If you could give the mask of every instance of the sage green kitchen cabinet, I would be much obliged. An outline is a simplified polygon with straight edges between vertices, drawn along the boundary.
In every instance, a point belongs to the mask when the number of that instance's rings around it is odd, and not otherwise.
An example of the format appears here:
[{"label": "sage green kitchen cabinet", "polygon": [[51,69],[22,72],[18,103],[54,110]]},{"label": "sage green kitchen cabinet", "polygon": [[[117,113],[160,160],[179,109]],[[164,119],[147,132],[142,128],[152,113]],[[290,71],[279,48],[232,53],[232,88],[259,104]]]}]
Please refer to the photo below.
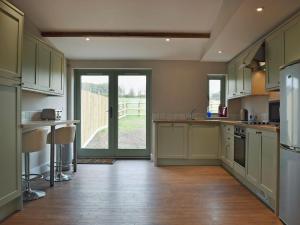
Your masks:
[{"label": "sage green kitchen cabinet", "polygon": [[188,153],[189,159],[218,159],[219,157],[219,125],[211,125],[197,124],[193,124],[189,126],[189,139],[188,144],[189,148]]},{"label": "sage green kitchen cabinet", "polygon": [[276,198],[277,188],[278,166],[278,138],[277,133],[267,132],[263,131],[265,132],[262,132],[261,159],[261,175],[260,186],[262,190],[270,196],[274,198]]},{"label": "sage green kitchen cabinet", "polygon": [[246,150],[246,180],[254,186],[248,186],[251,190],[258,194],[259,197],[275,210],[278,209],[278,201],[277,197],[278,193],[277,185],[278,181],[278,170],[279,172],[278,155],[279,147],[278,134],[275,132],[262,131],[257,129],[252,129],[248,128],[246,132],[247,133],[246,140],[247,145]]},{"label": "sage green kitchen cabinet", "polygon": [[266,78],[266,89],[271,90],[279,89],[280,83],[280,66],[284,65],[284,34],[282,30],[279,30],[271,35],[265,40],[266,58],[266,68],[267,66],[266,73],[267,77]]},{"label": "sage green kitchen cabinet", "polygon": [[51,92],[55,92],[57,94],[63,94],[63,84],[64,66],[64,56],[59,53],[55,51],[52,51],[51,54],[51,81],[50,90]]},{"label": "sage green kitchen cabinet", "polygon": [[288,24],[286,25],[284,33],[284,58],[285,64],[287,64],[293,61],[298,60],[300,59],[300,41],[299,43],[300,37],[300,17],[297,17]]},{"label": "sage green kitchen cabinet", "polygon": [[246,179],[254,185],[258,185],[259,184],[260,176],[261,156],[261,147],[262,139],[261,141],[262,132],[257,130],[251,129],[247,129],[247,137],[246,158]]},{"label": "sage green kitchen cabinet", "polygon": [[224,163],[231,168],[233,168],[234,158],[234,128],[232,125],[228,125],[222,124],[221,126],[222,144],[222,149],[221,158],[223,162]]},{"label": "sage green kitchen cabinet", "polygon": [[157,156],[158,158],[177,159],[183,159],[187,158],[187,131],[188,125],[183,123],[162,123],[157,125],[156,129],[156,142]]},{"label": "sage green kitchen cabinet", "polygon": [[252,93],[252,73],[251,69],[247,68],[243,68],[243,89],[242,94],[247,95],[251,95]]},{"label": "sage green kitchen cabinet", "polygon": [[236,89],[237,95],[241,95],[243,94],[244,86],[244,77],[243,68],[241,68],[241,66],[243,62],[243,56],[241,56],[236,59]]},{"label": "sage green kitchen cabinet", "polygon": [[45,91],[49,92],[50,90],[50,86],[51,66],[51,49],[46,45],[40,42],[38,44],[38,58],[37,62],[38,80],[38,86],[41,91]]},{"label": "sage green kitchen cabinet", "polygon": [[[1,126],[0,133],[0,144],[1,142],[0,151],[0,176],[1,180],[0,191],[0,208],[3,207],[15,199],[21,197],[21,160],[20,137],[20,84],[12,80],[7,79],[7,80],[0,78],[0,103],[1,107],[0,114],[0,122]],[[0,217],[0,221],[2,216],[3,216],[1,212]]]},{"label": "sage green kitchen cabinet", "polygon": [[36,66],[37,58],[37,53],[38,43],[36,39],[28,35],[24,35],[23,46],[23,55],[22,60],[23,58],[22,65],[22,77],[23,87],[27,88],[38,89],[38,83],[37,64]]},{"label": "sage green kitchen cabinet", "polygon": [[11,79],[21,79],[21,55],[20,53],[22,48],[23,30],[23,13],[6,1],[0,1],[0,76],[5,77]]},{"label": "sage green kitchen cabinet", "polygon": [[240,96],[243,94],[243,69],[238,69],[237,72],[237,78],[236,82],[237,90],[237,95]]},{"label": "sage green kitchen cabinet", "polygon": [[228,81],[227,88],[227,97],[230,98],[234,97],[236,94],[236,78],[235,67],[236,65],[234,60],[233,60],[228,63],[228,67],[227,68],[228,72],[227,83]]},{"label": "sage green kitchen cabinet", "polygon": [[51,47],[42,41],[29,34],[24,35],[23,54],[22,76],[23,84],[23,89],[30,91],[43,93],[49,95],[63,95],[64,91],[65,60],[64,56],[62,53]]}]

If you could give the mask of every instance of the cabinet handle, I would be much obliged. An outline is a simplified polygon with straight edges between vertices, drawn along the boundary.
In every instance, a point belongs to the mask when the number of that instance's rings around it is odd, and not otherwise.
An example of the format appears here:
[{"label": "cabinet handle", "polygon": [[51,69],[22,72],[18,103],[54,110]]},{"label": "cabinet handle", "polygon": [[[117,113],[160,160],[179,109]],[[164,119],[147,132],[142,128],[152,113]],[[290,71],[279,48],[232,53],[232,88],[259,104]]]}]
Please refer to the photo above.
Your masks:
[{"label": "cabinet handle", "polygon": [[52,89],[49,89],[49,91],[54,92],[56,90]]},{"label": "cabinet handle", "polygon": [[262,132],[256,131],[256,134],[262,134]]}]

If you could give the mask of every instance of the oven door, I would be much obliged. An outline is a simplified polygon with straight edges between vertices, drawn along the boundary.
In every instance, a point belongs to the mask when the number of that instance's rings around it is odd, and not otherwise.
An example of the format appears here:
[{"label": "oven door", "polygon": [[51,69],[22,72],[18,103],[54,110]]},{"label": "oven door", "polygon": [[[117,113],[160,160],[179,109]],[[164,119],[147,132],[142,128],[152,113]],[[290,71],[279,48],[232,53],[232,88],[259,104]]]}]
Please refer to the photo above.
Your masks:
[{"label": "oven door", "polygon": [[234,135],[234,161],[243,167],[245,167],[245,136]]}]

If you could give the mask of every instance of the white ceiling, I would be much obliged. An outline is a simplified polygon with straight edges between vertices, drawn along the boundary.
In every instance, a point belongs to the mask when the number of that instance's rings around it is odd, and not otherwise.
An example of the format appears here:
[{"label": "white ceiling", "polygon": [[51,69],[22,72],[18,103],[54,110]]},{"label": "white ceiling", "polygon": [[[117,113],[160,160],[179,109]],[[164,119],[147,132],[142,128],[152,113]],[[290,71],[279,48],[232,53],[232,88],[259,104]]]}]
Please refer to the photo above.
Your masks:
[{"label": "white ceiling", "polygon": [[68,58],[77,59],[89,59],[93,60],[97,59],[110,60],[117,59],[121,60],[123,59],[132,60],[136,59],[145,60],[167,59],[172,60],[191,60],[200,59],[203,50],[203,46],[207,43],[207,39],[172,39],[171,42],[166,42],[165,39],[157,38],[99,38],[101,37],[93,38],[88,42],[83,38],[70,38],[47,38],[50,42],[54,43],[57,48],[63,51]]},{"label": "white ceiling", "polygon": [[[184,32],[211,32],[213,36],[209,39],[172,39],[170,43],[161,38],[93,38],[88,42],[83,38],[49,38],[49,40],[69,58],[74,59],[149,59],[166,60],[170,59],[185,60],[228,61],[234,56],[293,12],[300,7],[300,0],[151,0],[50,0],[9,0],[23,11],[26,17],[42,31],[141,31]],[[254,10],[260,6],[264,6],[265,10],[261,15]],[[222,50],[223,54],[217,54],[218,50]]]},{"label": "white ceiling", "polygon": [[[278,24],[297,10],[300,6],[300,0],[246,0],[241,3],[239,7],[232,15],[232,16],[223,27],[223,29],[215,38],[202,58],[203,61],[227,61],[261,37],[263,35],[271,30]],[[266,9],[261,13],[257,13],[255,9],[259,6],[262,6]],[[224,54],[216,54],[218,50],[222,50]]]}]

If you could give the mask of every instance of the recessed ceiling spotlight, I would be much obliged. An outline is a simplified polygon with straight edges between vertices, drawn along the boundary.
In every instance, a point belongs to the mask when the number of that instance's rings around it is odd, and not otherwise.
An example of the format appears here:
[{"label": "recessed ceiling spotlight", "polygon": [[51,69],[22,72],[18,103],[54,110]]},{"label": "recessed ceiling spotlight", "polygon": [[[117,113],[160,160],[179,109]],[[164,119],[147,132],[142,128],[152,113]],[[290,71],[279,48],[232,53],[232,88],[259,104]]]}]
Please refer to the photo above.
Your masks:
[{"label": "recessed ceiling spotlight", "polygon": [[85,38],[86,41],[90,41],[90,38],[88,37]]},{"label": "recessed ceiling spotlight", "polygon": [[165,40],[166,42],[170,42],[172,40],[170,38],[166,38]]},{"label": "recessed ceiling spotlight", "polygon": [[265,9],[263,7],[259,7],[257,8],[256,9],[257,12],[261,12]]},{"label": "recessed ceiling spotlight", "polygon": [[219,54],[223,53],[222,50],[219,50],[218,52]]}]

